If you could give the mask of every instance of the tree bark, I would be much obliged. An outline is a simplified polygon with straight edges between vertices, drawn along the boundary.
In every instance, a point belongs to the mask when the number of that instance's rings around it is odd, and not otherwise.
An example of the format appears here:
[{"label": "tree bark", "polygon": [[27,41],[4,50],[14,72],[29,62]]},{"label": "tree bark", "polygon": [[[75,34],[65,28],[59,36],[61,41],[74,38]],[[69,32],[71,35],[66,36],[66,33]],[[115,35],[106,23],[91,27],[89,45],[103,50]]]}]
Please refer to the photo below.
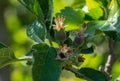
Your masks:
[{"label": "tree bark", "polygon": [[108,39],[108,43],[109,51],[107,61],[106,61],[104,70],[108,77],[107,76],[107,81],[111,81],[110,80],[112,77],[111,72],[113,64],[116,62],[117,56],[114,52],[114,49],[115,41],[111,38]]}]

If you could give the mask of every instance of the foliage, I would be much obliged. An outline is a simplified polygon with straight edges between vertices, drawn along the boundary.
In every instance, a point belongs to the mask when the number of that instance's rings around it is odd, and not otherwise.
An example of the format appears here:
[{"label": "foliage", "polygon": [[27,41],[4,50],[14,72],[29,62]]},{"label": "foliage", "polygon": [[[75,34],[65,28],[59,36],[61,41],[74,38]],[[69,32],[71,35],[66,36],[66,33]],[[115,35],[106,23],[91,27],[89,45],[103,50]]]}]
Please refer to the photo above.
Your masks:
[{"label": "foliage", "polygon": [[[32,71],[33,81],[59,81],[59,78],[61,73],[63,69],[70,71],[75,74],[76,77],[85,79],[91,81],[104,81],[108,80],[108,75],[110,74],[105,71],[100,71],[90,68],[79,68],[84,61],[86,60],[83,55],[87,54],[93,54],[96,46],[101,44],[109,38],[116,42],[120,41],[120,31],[119,27],[120,25],[119,23],[120,19],[119,0],[105,0],[107,1],[101,0],[86,0],[86,2],[83,2],[85,6],[75,7],[66,7],[59,12],[54,15],[53,8],[55,7],[52,0],[19,0],[21,4],[23,4],[28,10],[32,12],[35,17],[35,21],[32,24],[28,25],[27,32],[27,36],[37,43],[37,44],[33,45],[30,52],[31,54],[33,54],[28,57],[20,58],[16,58],[13,53],[11,49],[4,45],[0,43],[0,68],[14,62],[19,61],[27,60],[28,62],[32,62]],[[88,11],[87,12],[83,9],[87,6],[88,7]],[[109,48],[111,49],[112,48],[109,44]],[[87,44],[92,43],[90,46]],[[110,44],[108,40],[107,42]],[[53,43],[53,42],[57,44],[53,44]],[[96,39],[99,38],[98,40]]]},{"label": "foliage", "polygon": [[3,67],[8,64],[11,63],[11,62],[16,60],[16,58],[13,53],[11,49],[0,43],[0,60],[1,58],[0,64],[0,68]]}]

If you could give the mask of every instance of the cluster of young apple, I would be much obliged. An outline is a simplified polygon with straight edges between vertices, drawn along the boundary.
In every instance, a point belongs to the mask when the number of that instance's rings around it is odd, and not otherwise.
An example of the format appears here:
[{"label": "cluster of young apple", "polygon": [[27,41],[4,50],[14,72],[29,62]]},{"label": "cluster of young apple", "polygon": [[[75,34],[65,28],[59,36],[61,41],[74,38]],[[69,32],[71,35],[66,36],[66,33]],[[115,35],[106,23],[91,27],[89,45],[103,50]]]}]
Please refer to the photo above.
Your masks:
[{"label": "cluster of young apple", "polygon": [[[74,31],[74,32],[74,33],[71,34],[72,30],[71,32],[70,32],[65,31],[65,24],[64,26],[65,17],[61,16],[57,16],[59,17],[54,18],[54,21],[55,25],[53,25],[54,37],[55,41],[58,43],[59,47],[60,48],[56,48],[57,54],[56,60],[64,61],[65,63],[69,64],[73,64],[77,66],[79,66],[83,61],[84,63],[85,58],[80,53],[76,52],[81,50],[79,49],[84,45],[85,41],[85,40],[87,36],[85,36],[84,31],[85,27],[85,23],[83,23],[83,24],[80,31]],[[73,36],[73,39],[70,38],[70,35]]]}]

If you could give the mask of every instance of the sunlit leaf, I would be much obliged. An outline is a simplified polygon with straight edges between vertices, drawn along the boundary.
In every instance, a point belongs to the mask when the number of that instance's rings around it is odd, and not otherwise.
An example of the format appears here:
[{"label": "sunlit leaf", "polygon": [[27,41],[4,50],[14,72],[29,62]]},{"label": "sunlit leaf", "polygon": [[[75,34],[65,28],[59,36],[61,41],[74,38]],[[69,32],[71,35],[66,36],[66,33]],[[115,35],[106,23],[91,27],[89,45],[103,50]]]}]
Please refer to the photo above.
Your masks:
[{"label": "sunlit leaf", "polygon": [[103,12],[101,8],[99,7],[95,8],[90,9],[87,15],[88,15],[94,19],[96,19],[96,20],[103,16]]},{"label": "sunlit leaf", "polygon": [[64,8],[66,9],[61,10],[61,12],[57,14],[57,16],[61,16],[65,17],[65,22],[64,22],[66,26],[65,30],[68,31],[75,30],[80,28],[80,25],[83,21],[85,14],[82,10],[75,10],[69,7]]},{"label": "sunlit leaf", "polygon": [[103,16],[103,11],[97,2],[93,0],[86,0],[86,2],[88,9],[88,14],[86,15],[88,15],[94,19],[98,19]]},{"label": "sunlit leaf", "polygon": [[86,33],[88,33],[90,37],[94,37],[96,30],[98,30],[102,31],[108,36],[114,39],[115,40],[120,40],[120,35],[119,37],[120,33],[120,28],[119,30],[120,26],[120,23],[119,25],[120,19],[120,10],[119,5],[117,1],[118,0],[115,0],[114,4],[111,9],[109,13],[108,19],[103,21],[93,21],[89,22],[86,30]]},{"label": "sunlit leaf", "polygon": [[85,4],[85,0],[74,0],[74,4],[73,2],[72,7],[77,8],[82,8]]},{"label": "sunlit leaf", "polygon": [[109,0],[95,0],[97,3],[100,3],[98,4],[104,7],[107,8],[109,2],[107,1]]},{"label": "sunlit leaf", "polygon": [[34,61],[32,70],[33,76],[33,81],[59,81],[59,77],[62,69],[62,65],[61,65],[62,63],[60,61],[56,60],[56,55],[57,55],[56,51],[53,47],[49,47],[45,44],[37,44],[39,45],[35,45],[34,44],[33,49],[35,52],[33,52]]},{"label": "sunlit leaf", "polygon": [[114,3],[114,0],[108,0],[109,4],[109,6],[110,10],[113,5]]},{"label": "sunlit leaf", "polygon": [[120,8],[119,10],[120,6],[118,0],[111,0],[115,2],[113,4],[111,7],[109,14],[109,18],[110,18],[116,15],[116,17],[119,13],[120,15]]},{"label": "sunlit leaf", "polygon": [[43,42],[45,40],[46,34],[46,28],[41,25],[38,21],[35,21],[33,24],[28,27],[27,32],[28,37],[29,37],[35,41],[39,43],[39,42]]},{"label": "sunlit leaf", "polygon": [[99,4],[94,0],[86,0],[86,3],[88,7],[88,10],[90,10],[94,8],[99,7]]},{"label": "sunlit leaf", "polygon": [[111,37],[115,40],[120,40],[120,35],[119,37],[120,33],[120,7],[118,3],[118,0],[115,0],[114,3],[114,4],[111,9],[107,20],[105,23],[105,24],[109,24],[110,25],[106,27],[103,25],[100,29],[106,33],[104,34],[106,34]]}]

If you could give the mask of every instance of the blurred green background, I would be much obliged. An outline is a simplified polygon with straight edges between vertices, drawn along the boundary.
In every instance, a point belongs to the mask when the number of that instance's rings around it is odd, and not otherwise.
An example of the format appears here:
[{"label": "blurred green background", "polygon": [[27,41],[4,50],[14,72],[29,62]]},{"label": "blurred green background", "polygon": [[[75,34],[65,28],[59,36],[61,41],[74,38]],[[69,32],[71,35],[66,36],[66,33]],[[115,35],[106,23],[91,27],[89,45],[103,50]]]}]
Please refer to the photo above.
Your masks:
[{"label": "blurred green background", "polygon": [[[24,55],[29,51],[31,47],[35,42],[31,41],[27,36],[26,33],[26,29],[27,25],[33,22],[35,18],[32,13],[31,13],[23,6],[16,0],[0,0],[0,42],[4,43],[13,49],[14,53],[15,53],[16,57],[20,57]],[[8,66],[0,70],[0,81],[32,81],[31,68],[31,66],[26,65],[26,62],[17,62],[13,64]],[[105,64],[107,53],[108,48],[104,48],[105,46],[107,47],[107,45],[106,40],[104,43],[103,41],[101,45],[98,44],[94,54],[86,55],[83,56],[86,58],[85,62],[79,67],[88,67],[93,68],[98,70],[98,69],[100,66]],[[70,6],[74,8],[83,8],[81,7],[85,6],[85,0],[53,0],[54,2],[54,14],[55,14],[65,7],[68,6]],[[60,80],[61,81],[87,81],[81,79],[81,80],[77,78],[70,72],[64,70],[61,75]],[[120,73],[120,59],[118,59],[114,65],[112,71],[113,77],[112,81],[113,81],[117,78],[119,79]],[[117,42],[115,49],[118,54],[119,54],[120,42]],[[94,40],[102,40],[97,38]],[[115,81],[120,81],[120,80],[117,80]]]}]

